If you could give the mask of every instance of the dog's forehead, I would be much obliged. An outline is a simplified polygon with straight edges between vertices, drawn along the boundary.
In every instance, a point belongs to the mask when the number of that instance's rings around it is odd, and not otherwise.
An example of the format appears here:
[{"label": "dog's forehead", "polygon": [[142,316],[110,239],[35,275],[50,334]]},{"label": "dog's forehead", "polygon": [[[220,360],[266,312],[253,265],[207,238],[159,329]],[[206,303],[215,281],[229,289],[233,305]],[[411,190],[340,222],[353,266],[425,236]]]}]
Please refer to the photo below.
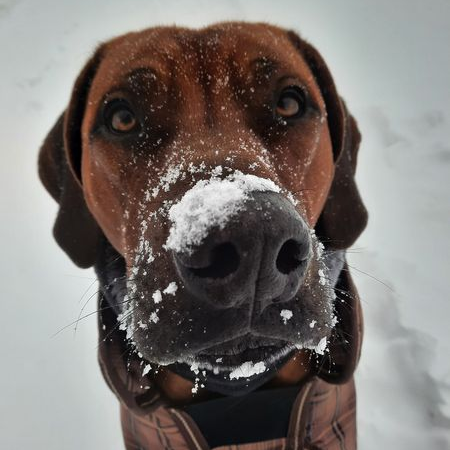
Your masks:
[{"label": "dog's forehead", "polygon": [[177,76],[192,78],[201,74],[212,77],[232,71],[247,77],[261,75],[269,76],[271,71],[280,67],[293,72],[310,75],[309,68],[288,38],[286,31],[279,28],[263,24],[235,23],[225,23],[198,30],[174,27],[151,28],[137,33],[131,33],[112,40],[104,46],[102,59],[98,73],[104,87],[110,84],[114,85],[117,81],[128,77],[137,70],[146,68],[153,72],[158,79],[166,81]]}]

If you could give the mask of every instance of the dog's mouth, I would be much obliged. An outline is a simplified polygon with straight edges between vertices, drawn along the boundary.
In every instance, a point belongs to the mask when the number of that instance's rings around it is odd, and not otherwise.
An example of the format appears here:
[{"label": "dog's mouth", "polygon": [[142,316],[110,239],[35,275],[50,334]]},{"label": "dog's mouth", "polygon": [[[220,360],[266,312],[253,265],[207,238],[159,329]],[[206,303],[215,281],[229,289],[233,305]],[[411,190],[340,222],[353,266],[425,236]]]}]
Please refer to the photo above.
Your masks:
[{"label": "dog's mouth", "polygon": [[278,359],[278,355],[293,347],[293,345],[285,341],[263,338],[256,338],[246,334],[245,336],[213,346],[201,351],[195,355],[195,360],[197,361],[199,368],[205,368],[213,371],[217,373],[221,373],[229,371],[233,371],[241,366],[245,362],[257,363],[258,361],[267,362]]},{"label": "dog's mouth", "polygon": [[259,387],[271,379],[276,372],[291,358],[296,349],[295,345],[286,341],[251,336],[247,335],[205,349],[192,356],[170,366],[172,370],[185,378],[190,379],[194,384],[193,392],[200,386],[224,395],[242,395]]}]

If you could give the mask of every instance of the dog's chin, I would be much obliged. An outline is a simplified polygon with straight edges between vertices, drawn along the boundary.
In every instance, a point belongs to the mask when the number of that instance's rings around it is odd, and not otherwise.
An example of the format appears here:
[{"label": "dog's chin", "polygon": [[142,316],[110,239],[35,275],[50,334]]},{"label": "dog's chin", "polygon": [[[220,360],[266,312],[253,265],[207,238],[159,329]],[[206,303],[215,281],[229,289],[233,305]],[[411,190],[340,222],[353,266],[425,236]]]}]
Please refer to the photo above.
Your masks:
[{"label": "dog's chin", "polygon": [[241,339],[214,346],[201,351],[169,366],[172,371],[194,383],[194,391],[199,386],[203,386],[210,391],[230,396],[244,395],[258,388],[270,380],[293,355],[296,349],[293,344],[283,341],[263,339],[255,339],[247,338],[247,346],[243,347]]}]

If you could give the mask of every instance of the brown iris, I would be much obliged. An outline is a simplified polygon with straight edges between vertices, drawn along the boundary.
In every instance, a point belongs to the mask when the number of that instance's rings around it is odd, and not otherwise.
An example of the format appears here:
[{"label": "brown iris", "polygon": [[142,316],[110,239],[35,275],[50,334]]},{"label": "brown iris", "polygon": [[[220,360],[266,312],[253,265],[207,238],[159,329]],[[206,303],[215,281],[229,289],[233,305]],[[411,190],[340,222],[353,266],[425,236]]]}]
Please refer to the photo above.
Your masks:
[{"label": "brown iris", "polygon": [[130,110],[124,109],[116,111],[113,115],[111,119],[111,126],[115,131],[120,132],[128,132],[135,128],[136,120],[134,114]]},{"label": "brown iris", "polygon": [[137,119],[133,111],[127,102],[120,100],[115,100],[106,106],[104,114],[105,123],[111,132],[118,134],[123,134],[128,133],[132,131],[137,127],[138,123]]},{"label": "brown iris", "polygon": [[301,89],[296,87],[288,87],[282,91],[278,100],[276,107],[276,113],[283,118],[287,119],[292,118],[298,118],[304,113],[305,109],[305,100],[304,95]]}]

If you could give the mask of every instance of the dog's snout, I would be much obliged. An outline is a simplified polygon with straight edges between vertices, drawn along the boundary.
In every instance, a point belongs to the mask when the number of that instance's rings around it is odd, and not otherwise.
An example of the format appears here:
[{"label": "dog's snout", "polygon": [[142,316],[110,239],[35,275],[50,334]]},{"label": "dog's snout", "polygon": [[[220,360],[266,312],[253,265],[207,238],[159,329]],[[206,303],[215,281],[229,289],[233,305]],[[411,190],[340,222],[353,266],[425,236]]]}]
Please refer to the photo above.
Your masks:
[{"label": "dog's snout", "polygon": [[255,192],[244,206],[224,227],[211,229],[202,243],[188,253],[175,253],[174,257],[176,266],[186,289],[199,299],[217,308],[224,308],[237,306],[251,302],[261,311],[274,302],[284,302],[292,299],[296,294],[305,275],[311,253],[311,240],[308,227],[289,200],[280,194],[272,192]]}]

